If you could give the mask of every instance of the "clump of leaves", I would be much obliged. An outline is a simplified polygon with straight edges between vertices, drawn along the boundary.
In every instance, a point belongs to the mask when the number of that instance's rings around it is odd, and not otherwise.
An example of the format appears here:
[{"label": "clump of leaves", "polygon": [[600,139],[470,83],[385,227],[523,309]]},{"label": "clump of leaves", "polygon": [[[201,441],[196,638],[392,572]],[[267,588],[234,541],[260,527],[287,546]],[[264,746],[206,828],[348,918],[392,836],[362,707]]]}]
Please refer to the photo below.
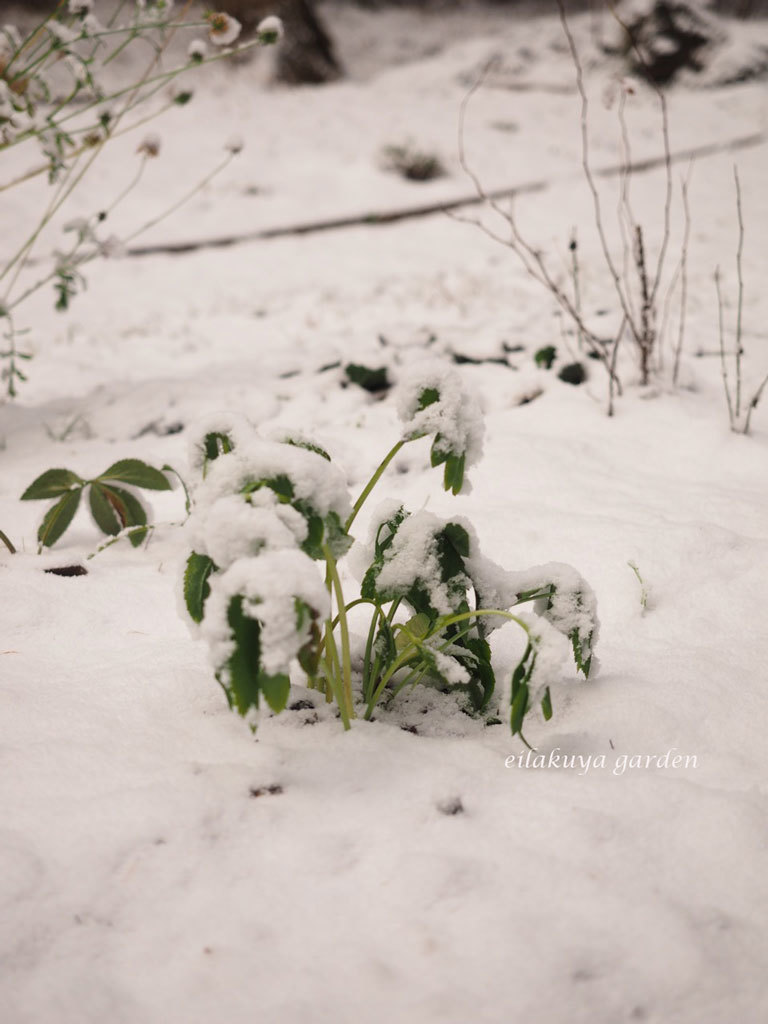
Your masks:
[{"label": "clump of leaves", "polygon": [[587,374],[585,366],[580,362],[574,362],[563,366],[558,373],[558,378],[567,383],[574,385],[581,385],[587,378]]},{"label": "clump of leaves", "polygon": [[[350,530],[363,504],[398,451],[406,444],[431,435],[433,465],[445,464],[444,489],[458,494],[466,484],[465,471],[478,457],[481,439],[476,418],[462,413],[473,404],[453,375],[431,369],[406,388],[399,407],[407,430],[390,450],[351,506],[343,477],[325,450],[310,442],[265,442],[239,425],[230,431],[223,423],[203,432],[195,450],[202,477],[191,522],[193,548],[184,575],[184,598],[189,616],[210,644],[215,673],[231,707],[246,717],[263,700],[277,713],[287,704],[291,666],[298,665],[306,683],[336,703],[345,729],[359,713],[369,720],[380,702],[392,702],[403,689],[419,684],[456,695],[466,713],[498,723],[501,699],[488,635],[508,621],[524,631],[525,647],[509,681],[507,718],[513,733],[521,735],[525,715],[536,707],[547,721],[553,712],[550,684],[554,680],[552,646],[569,639],[577,671],[589,676],[598,627],[594,594],[572,568],[555,564],[521,573],[509,573],[481,554],[472,526],[464,520],[443,520],[424,510],[413,514],[400,504],[389,507],[374,526],[359,596],[345,600],[337,564],[354,542]],[[367,609],[369,624],[361,668],[353,674],[348,615]],[[534,620],[516,612],[522,604],[533,604]],[[283,465],[285,472],[275,475],[268,467]]]},{"label": "clump of leaves", "polygon": [[417,149],[411,145],[387,145],[382,151],[382,163],[385,169],[393,171],[399,174],[407,180],[417,182],[429,181],[444,176],[446,172],[442,162],[438,155]]},{"label": "clump of leaves", "polygon": [[557,347],[549,345],[541,348],[537,350],[534,356],[534,360],[537,366],[547,370],[551,369],[557,355]]},{"label": "clump of leaves", "polygon": [[53,546],[63,535],[72,522],[82,499],[86,495],[92,518],[103,534],[113,537],[125,530],[132,545],[137,546],[146,538],[148,527],[148,512],[132,488],[163,491],[172,489],[165,472],[136,459],[127,458],[116,462],[94,479],[85,479],[69,469],[56,468],[48,470],[35,479],[20,497],[22,501],[55,499],[42,520],[37,535],[40,549]]},{"label": "clump of leaves", "polygon": [[388,390],[391,386],[386,367],[371,368],[360,364],[348,363],[345,368],[345,374],[349,381],[374,394]]}]

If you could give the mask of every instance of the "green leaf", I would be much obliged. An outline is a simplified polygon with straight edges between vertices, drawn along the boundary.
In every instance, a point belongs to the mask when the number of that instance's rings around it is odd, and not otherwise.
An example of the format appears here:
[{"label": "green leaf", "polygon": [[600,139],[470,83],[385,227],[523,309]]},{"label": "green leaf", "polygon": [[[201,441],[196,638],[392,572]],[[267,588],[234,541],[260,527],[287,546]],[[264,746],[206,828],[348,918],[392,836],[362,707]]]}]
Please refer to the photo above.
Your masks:
[{"label": "green leaf", "polygon": [[57,497],[84,485],[85,481],[75,473],[66,469],[50,469],[35,479],[22,495],[20,500],[37,500]]},{"label": "green leaf", "polygon": [[204,469],[209,462],[213,461],[221,455],[231,453],[234,449],[235,445],[230,435],[222,432],[211,432],[205,436],[203,441],[204,457]]},{"label": "green leaf", "polygon": [[548,370],[552,367],[557,355],[557,348],[552,345],[543,347],[536,351],[534,356],[534,360],[537,366]]},{"label": "green leaf", "polygon": [[107,488],[100,484],[94,483],[90,486],[89,501],[90,510],[96,524],[104,534],[113,536],[119,533],[123,525],[120,520],[114,506],[107,497]]},{"label": "green leaf", "polygon": [[269,706],[274,712],[279,713],[286,707],[290,689],[290,681],[288,676],[284,674],[269,675],[261,671],[258,678],[259,686]]},{"label": "green leaf", "polygon": [[38,531],[38,542],[45,547],[51,547],[63,534],[71,523],[79,505],[82,489],[69,490],[49,509],[44,518]]},{"label": "green leaf", "polygon": [[445,463],[443,487],[446,492],[451,492],[455,495],[459,494],[463,486],[465,463],[465,453],[455,453],[444,448],[442,437],[438,434],[433,442],[430,455],[432,467]]},{"label": "green leaf", "polygon": [[386,367],[370,368],[360,364],[349,363],[345,368],[345,374],[350,381],[371,393],[375,393],[387,390],[391,385]]},{"label": "green leaf", "polygon": [[117,481],[146,489],[159,490],[171,490],[171,484],[163,472],[137,459],[125,459],[117,461],[96,479],[106,481]]},{"label": "green leaf", "polygon": [[147,526],[147,512],[140,500],[131,492],[121,488],[110,486],[105,488],[109,500],[114,504],[122,523],[122,527]]},{"label": "green leaf", "polygon": [[542,710],[545,721],[551,720],[553,713],[551,698],[549,687],[547,687],[541,702]]},{"label": "green leaf", "polygon": [[511,730],[513,735],[521,733],[524,717],[528,707],[529,692],[527,682],[521,682],[518,687],[511,704],[510,722]]},{"label": "green leaf", "polygon": [[205,603],[210,593],[209,576],[216,570],[216,566],[208,556],[198,554],[194,552],[188,558],[184,575],[184,582],[183,587],[185,603],[189,614],[193,621],[200,623],[203,617]]},{"label": "green leaf", "polygon": [[377,600],[377,580],[383,566],[386,552],[392,544],[401,525],[410,514],[401,505],[392,516],[379,525],[374,544],[374,559],[364,576],[361,587],[361,596],[368,600]]},{"label": "green leaf", "polygon": [[332,462],[331,457],[327,451],[319,445],[315,443],[302,438],[286,437],[283,442],[289,445],[307,450],[319,455],[327,461]]},{"label": "green leaf", "polygon": [[529,640],[523,655],[513,673],[511,691],[510,723],[512,734],[521,734],[523,719],[528,709],[529,699],[529,683],[536,661],[537,651],[533,643]]},{"label": "green leaf", "polygon": [[488,705],[495,689],[495,674],[492,667],[490,646],[485,639],[478,637],[466,637],[460,642],[475,657],[464,659],[457,655],[462,663],[470,672],[472,678],[469,689],[469,694],[474,710],[479,712],[484,710]]},{"label": "green leaf", "polygon": [[416,412],[419,412],[440,400],[440,394],[436,388],[431,387],[426,387],[420,394]]},{"label": "green leaf", "polygon": [[228,622],[235,649],[226,664],[227,674],[227,691],[231,704],[244,717],[251,707],[258,708],[261,670],[260,665],[260,623],[243,612],[243,598],[238,595],[231,599],[228,610]]}]

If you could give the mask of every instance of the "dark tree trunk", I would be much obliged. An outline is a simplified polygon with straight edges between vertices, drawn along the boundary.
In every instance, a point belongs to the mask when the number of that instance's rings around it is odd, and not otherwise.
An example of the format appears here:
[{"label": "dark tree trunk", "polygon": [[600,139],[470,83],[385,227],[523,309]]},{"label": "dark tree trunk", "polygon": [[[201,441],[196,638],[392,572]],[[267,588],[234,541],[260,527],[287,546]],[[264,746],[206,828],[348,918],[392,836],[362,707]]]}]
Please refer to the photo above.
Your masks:
[{"label": "dark tree trunk", "polygon": [[279,81],[294,84],[320,83],[330,81],[340,77],[342,70],[334,51],[332,40],[314,9],[310,0],[224,0],[221,7],[242,23],[244,35],[252,34],[259,22],[268,15],[277,15],[284,22],[285,36],[278,45],[276,76]]}]

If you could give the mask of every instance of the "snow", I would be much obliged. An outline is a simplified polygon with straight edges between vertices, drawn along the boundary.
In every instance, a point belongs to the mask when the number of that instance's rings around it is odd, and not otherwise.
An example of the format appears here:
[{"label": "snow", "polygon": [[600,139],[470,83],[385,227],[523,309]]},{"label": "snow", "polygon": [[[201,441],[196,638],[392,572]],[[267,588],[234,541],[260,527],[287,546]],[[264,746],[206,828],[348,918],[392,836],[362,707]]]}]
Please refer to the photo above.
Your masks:
[{"label": "snow", "polygon": [[[533,364],[535,349],[553,343],[561,363],[579,355],[578,341],[512,254],[477,229],[441,215],[219,248],[91,263],[88,290],[60,317],[45,289],[16,311],[33,357],[16,403],[0,404],[0,526],[20,550],[0,553],[0,1006],[11,1024],[338,1022],[615,1024],[619,1021],[701,1024],[766,1020],[766,669],[768,399],[754,412],[751,437],[729,431],[719,364],[713,269],[720,264],[730,351],[737,293],[733,161],[738,161],[746,216],[743,388],[750,395],[768,370],[765,141],[697,158],[690,180],[689,314],[679,388],[671,388],[672,330],[652,386],[640,389],[629,344],[618,355],[625,393],[608,419],[605,370],[588,360],[589,380],[575,388]],[[504,724],[486,727],[458,711],[456,698],[419,686],[347,732],[318,694],[295,685],[282,715],[262,715],[256,733],[228,709],[206,654],[177,611],[178,575],[191,545],[180,490],[152,493],[156,528],[145,549],[119,542],[89,560],[100,541],[84,508],[51,553],[34,555],[43,503],[17,500],[33,478],[54,465],[91,477],[124,456],[176,467],[190,485],[202,475],[187,446],[208,425],[245,417],[246,442],[284,466],[299,452],[334,474],[327,505],[358,494],[403,430],[394,393],[377,398],[346,382],[341,366],[351,361],[404,369],[427,349],[483,399],[485,435],[470,494],[444,494],[425,438],[403,447],[354,524],[364,538],[381,501],[472,525],[479,548],[512,575],[552,563],[572,565],[590,584],[600,608],[600,676],[578,681],[569,660],[552,689],[553,720],[525,722],[532,755]],[[199,81],[194,112],[175,108],[154,125],[164,141],[140,188],[109,218],[109,231],[121,237],[174,201],[237,132],[248,144],[238,161],[146,240],[178,242],[471,195],[456,159],[457,108],[480,65],[500,50],[523,69],[476,94],[467,124],[468,152],[488,187],[545,183],[515,200],[518,222],[568,284],[568,238],[578,228],[584,314],[602,326],[617,316],[579,167],[578,104],[556,17],[523,19],[502,8],[433,14],[330,8],[350,78],[323,88],[265,88],[267,55],[244,67],[214,69]],[[668,92],[674,150],[728,142],[766,129],[765,83],[696,89],[687,81]],[[108,146],[87,184],[42,240],[38,255],[61,246],[61,225],[107,206],[134,174],[142,128]],[[448,160],[448,177],[417,185],[381,172],[376,159],[382,146],[410,135]],[[590,62],[595,165],[609,167],[620,158],[616,112],[598,102],[617,68]],[[12,251],[48,193],[40,180],[1,194],[4,254]],[[626,104],[637,159],[659,155],[658,108],[641,86]],[[653,169],[632,178],[633,203],[656,251],[664,173]],[[521,655],[526,636],[511,625],[490,636],[501,685]],[[334,461],[264,439],[291,434],[316,439]],[[242,467],[238,450],[211,463],[202,489]],[[7,155],[9,177],[40,160],[32,149]],[[747,49],[766,31],[754,21],[731,35]],[[66,579],[43,569],[81,563],[89,573]],[[233,564],[251,586],[249,554],[232,549]],[[507,359],[454,367],[450,353]],[[282,657],[301,639],[289,631],[273,640]],[[684,226],[676,204],[669,252],[674,255]],[[605,176],[606,212],[615,209],[617,179]],[[634,562],[654,599],[644,612]],[[279,562],[269,586],[298,579]],[[585,46],[592,24],[588,15],[573,22]],[[356,585],[342,560],[345,594]],[[294,555],[278,548],[253,561]]]},{"label": "snow", "polygon": [[233,597],[243,595],[243,612],[261,623],[260,658],[262,667],[268,674],[287,673],[292,660],[309,637],[310,620],[298,626],[295,601],[300,599],[317,617],[326,618],[329,611],[329,599],[317,566],[308,556],[297,550],[280,550],[260,553],[259,557],[238,559],[222,573],[210,576],[211,593],[206,602],[201,632],[208,643],[214,668],[220,671],[233,653],[234,645],[228,620],[229,605]]}]

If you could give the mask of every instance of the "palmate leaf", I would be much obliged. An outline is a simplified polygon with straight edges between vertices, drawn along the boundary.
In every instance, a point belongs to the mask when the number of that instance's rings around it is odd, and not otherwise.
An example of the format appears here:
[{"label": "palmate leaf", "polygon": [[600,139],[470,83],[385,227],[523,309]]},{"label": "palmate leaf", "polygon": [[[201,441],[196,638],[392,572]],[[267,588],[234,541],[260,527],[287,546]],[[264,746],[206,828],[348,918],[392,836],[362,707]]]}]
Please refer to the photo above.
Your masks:
[{"label": "palmate leaf", "polygon": [[210,593],[209,576],[217,570],[214,562],[207,556],[193,552],[189,557],[186,564],[183,583],[183,590],[185,603],[188,613],[194,622],[200,623],[203,618],[205,603]]},{"label": "palmate leaf", "polygon": [[54,468],[45,472],[35,479],[22,495],[20,500],[36,500],[47,499],[61,496],[74,489],[78,489],[84,485],[85,481],[75,473],[66,469]]},{"label": "palmate leaf", "polygon": [[61,537],[71,523],[79,505],[82,489],[68,490],[46,513],[38,531],[38,540],[42,547],[51,547]]},{"label": "palmate leaf", "polygon": [[155,490],[171,490],[171,484],[166,475],[161,471],[137,459],[125,459],[117,461],[96,479],[103,481],[115,481],[136,486],[141,488]]}]

